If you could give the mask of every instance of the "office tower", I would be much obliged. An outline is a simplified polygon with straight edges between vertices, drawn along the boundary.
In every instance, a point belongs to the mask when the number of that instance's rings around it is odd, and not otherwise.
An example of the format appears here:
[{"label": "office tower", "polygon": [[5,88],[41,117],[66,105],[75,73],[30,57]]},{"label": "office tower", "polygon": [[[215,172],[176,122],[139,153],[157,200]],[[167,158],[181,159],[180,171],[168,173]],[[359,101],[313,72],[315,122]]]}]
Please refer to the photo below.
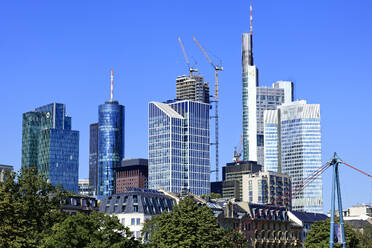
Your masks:
[{"label": "office tower", "polygon": [[97,199],[101,200],[115,193],[115,181],[114,168],[120,167],[121,161],[124,157],[124,133],[125,111],[125,107],[113,99],[113,71],[111,71],[111,97],[109,101],[104,104],[99,105],[98,112],[98,158]]},{"label": "office tower", "polygon": [[275,110],[279,106],[287,101],[292,103],[293,95],[293,83],[289,81],[277,81],[279,82],[273,83],[272,88],[266,87],[257,87],[256,90],[257,94],[256,109],[257,116],[256,117],[257,124],[256,128],[257,134],[257,160],[258,164],[264,166],[264,117],[264,110]]},{"label": "office tower", "polygon": [[268,204],[282,207],[286,207],[291,208],[291,181],[288,175],[276,172],[260,172],[256,173],[248,174],[243,175],[242,180],[242,189],[243,201],[258,204]]},{"label": "office tower", "polygon": [[241,161],[237,162],[227,163],[222,169],[222,175],[223,179],[222,188],[222,194],[224,198],[234,198],[237,200],[241,200],[243,196],[242,193],[242,179],[243,175],[247,174],[256,173],[262,170],[262,166],[255,161]]},{"label": "office tower", "polygon": [[196,195],[210,194],[210,158],[209,109],[209,104],[187,100],[166,103],[154,102],[149,102],[149,189],[162,189],[172,192],[177,193],[185,189]]},{"label": "office tower", "polygon": [[125,191],[127,187],[141,188],[144,189],[148,188],[148,160],[146,159],[136,158],[138,159],[122,159],[120,167],[115,168],[116,184],[116,192],[117,194]]},{"label": "office tower", "polygon": [[[288,174],[291,178],[292,182],[292,187],[294,192],[303,184],[304,180],[321,167],[321,135],[320,108],[320,104],[308,104],[303,100],[281,105],[277,110],[269,110],[264,112],[265,136],[265,171],[275,171]],[[322,180],[321,175],[318,175],[313,182],[306,186],[303,191],[293,196],[292,201],[293,210],[313,212],[323,212],[322,191]]]},{"label": "office tower", "polygon": [[78,193],[78,179],[79,157],[79,131],[75,131],[71,130],[71,117],[67,116],[65,105],[60,103],[53,103],[37,108],[33,111],[27,112],[23,114],[22,148],[22,166],[26,168],[35,167],[39,173],[45,175],[50,182],[55,185],[62,185],[64,189]]},{"label": "office tower", "polygon": [[263,110],[275,110],[281,103],[293,101],[293,83],[289,81],[278,81],[272,85],[272,88],[266,87],[259,87],[258,74],[258,70],[253,61],[253,48],[252,25],[252,8],[251,11],[251,22],[250,33],[243,33],[242,38],[242,76],[243,92],[242,96],[243,102],[243,161],[257,161],[259,165],[264,165],[264,151]]},{"label": "office tower", "polygon": [[6,179],[5,178],[4,172],[7,171],[12,172],[13,170],[13,166],[8,165],[4,165],[0,164],[0,182],[2,182]]},{"label": "office tower", "polygon": [[181,100],[189,100],[201,102],[206,103],[210,103],[209,94],[209,86],[207,82],[204,82],[204,78],[200,76],[196,75],[191,75],[189,76],[181,76],[177,77],[176,82],[176,99]]},{"label": "office tower", "polygon": [[257,67],[253,64],[252,39],[252,26],[250,33],[243,33],[242,38],[242,78],[243,90],[242,94],[243,104],[243,161],[257,161],[257,107],[256,98],[257,92],[256,88],[258,85],[258,71]]},{"label": "office tower", "polygon": [[209,183],[211,184],[211,193],[220,194],[218,195],[222,196],[222,190],[223,182],[221,181],[217,181]]},{"label": "office tower", "polygon": [[95,196],[97,191],[98,167],[98,123],[94,123],[90,125],[90,129],[89,150],[89,184],[91,189],[95,192],[94,194]]},{"label": "office tower", "polygon": [[289,103],[294,101],[294,87],[293,82],[289,81],[278,81],[274,83],[273,83],[272,87],[275,88],[282,88],[284,91],[284,103]]}]

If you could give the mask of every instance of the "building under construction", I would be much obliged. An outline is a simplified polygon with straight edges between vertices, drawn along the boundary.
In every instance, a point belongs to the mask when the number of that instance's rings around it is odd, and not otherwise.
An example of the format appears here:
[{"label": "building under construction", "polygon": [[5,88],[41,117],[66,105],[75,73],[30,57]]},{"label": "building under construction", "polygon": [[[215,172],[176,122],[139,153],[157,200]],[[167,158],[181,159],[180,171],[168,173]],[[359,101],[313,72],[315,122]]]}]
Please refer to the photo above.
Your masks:
[{"label": "building under construction", "polygon": [[209,86],[207,82],[204,82],[204,78],[198,75],[194,75],[186,76],[185,75],[177,77],[176,82],[176,98],[179,100],[189,100],[201,102],[206,103],[210,103],[209,94]]}]

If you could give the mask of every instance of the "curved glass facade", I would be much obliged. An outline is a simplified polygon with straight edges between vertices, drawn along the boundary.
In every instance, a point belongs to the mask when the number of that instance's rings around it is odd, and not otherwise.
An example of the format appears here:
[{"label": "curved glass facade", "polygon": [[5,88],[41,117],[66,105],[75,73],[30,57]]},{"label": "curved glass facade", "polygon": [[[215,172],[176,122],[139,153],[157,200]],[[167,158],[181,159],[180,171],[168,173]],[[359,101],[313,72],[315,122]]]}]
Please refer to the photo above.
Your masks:
[{"label": "curved glass facade", "polygon": [[97,199],[103,199],[107,196],[111,195],[115,193],[115,181],[114,168],[120,167],[121,161],[124,157],[124,134],[125,108],[116,101],[108,102],[99,106],[98,135],[98,162]]}]

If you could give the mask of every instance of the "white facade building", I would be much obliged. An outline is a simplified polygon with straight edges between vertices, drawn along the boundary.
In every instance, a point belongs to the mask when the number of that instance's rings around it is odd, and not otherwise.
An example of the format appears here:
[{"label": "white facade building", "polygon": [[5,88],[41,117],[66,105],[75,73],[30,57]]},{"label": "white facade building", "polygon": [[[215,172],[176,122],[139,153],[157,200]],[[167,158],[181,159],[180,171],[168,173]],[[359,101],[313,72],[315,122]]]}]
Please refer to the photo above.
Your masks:
[{"label": "white facade building", "polygon": [[291,181],[288,175],[276,172],[260,172],[258,173],[246,174],[242,176],[242,188],[243,202],[246,202],[258,204],[269,204],[282,207],[291,207]]}]

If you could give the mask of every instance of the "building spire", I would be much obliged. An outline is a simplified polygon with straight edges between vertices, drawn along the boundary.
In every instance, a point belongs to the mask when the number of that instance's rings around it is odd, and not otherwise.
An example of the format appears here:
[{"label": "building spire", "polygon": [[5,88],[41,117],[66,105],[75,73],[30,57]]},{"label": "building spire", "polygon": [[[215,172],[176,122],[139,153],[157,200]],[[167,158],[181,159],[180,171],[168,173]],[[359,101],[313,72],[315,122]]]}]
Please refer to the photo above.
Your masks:
[{"label": "building spire", "polygon": [[111,70],[111,95],[110,102],[114,101],[113,100],[113,70]]},{"label": "building spire", "polygon": [[253,29],[253,19],[252,8],[252,4],[250,4],[250,35],[252,35]]}]

